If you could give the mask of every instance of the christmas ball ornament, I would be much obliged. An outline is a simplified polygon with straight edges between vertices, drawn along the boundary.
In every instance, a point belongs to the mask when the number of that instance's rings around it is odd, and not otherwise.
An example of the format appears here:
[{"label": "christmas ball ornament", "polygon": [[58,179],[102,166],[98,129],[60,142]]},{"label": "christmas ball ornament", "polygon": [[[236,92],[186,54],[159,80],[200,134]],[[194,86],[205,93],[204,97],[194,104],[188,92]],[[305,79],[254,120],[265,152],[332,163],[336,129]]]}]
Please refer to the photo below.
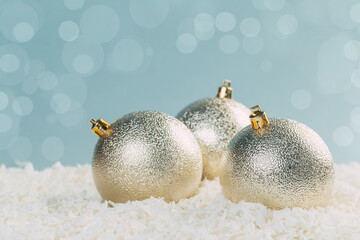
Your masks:
[{"label": "christmas ball ornament", "polygon": [[202,99],[191,104],[184,108],[176,117],[181,121],[192,131],[200,146],[202,154],[204,167],[203,172],[203,176],[209,179],[213,179],[219,175],[219,164],[223,153],[227,145],[239,130],[250,124],[248,117],[250,112],[249,109],[240,103],[232,100],[232,93],[231,82],[225,79],[218,91],[217,97]]},{"label": "christmas ball ornament", "polygon": [[252,113],[250,117],[251,125],[243,129],[231,140],[223,157],[220,173],[220,182],[223,188],[223,193],[225,197],[235,202],[242,200],[264,204],[270,208],[279,209],[287,207],[300,207],[308,209],[313,206],[324,206],[328,204],[331,198],[334,180],[334,168],[331,154],[327,146],[318,134],[305,125],[293,120],[278,118],[268,119],[259,106],[251,107]]},{"label": "christmas ball ornament", "polygon": [[92,163],[93,178],[98,191],[104,200],[109,200],[119,203],[136,200],[142,200],[151,197],[162,198],[166,201],[174,201],[192,196],[196,193],[201,180],[202,168],[202,160],[200,148],[196,140],[190,131],[182,122],[167,114],[153,111],[141,111],[128,114],[110,124],[102,119],[96,120],[90,119],[92,125],[92,131],[99,136],[94,152]]}]

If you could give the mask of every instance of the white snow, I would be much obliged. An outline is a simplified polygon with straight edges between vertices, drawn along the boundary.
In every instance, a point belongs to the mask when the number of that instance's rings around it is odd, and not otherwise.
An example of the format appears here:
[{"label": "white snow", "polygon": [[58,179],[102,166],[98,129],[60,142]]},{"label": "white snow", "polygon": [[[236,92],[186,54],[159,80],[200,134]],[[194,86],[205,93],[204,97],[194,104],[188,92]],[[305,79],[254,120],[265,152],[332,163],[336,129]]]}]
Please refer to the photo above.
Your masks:
[{"label": "white snow", "polygon": [[199,194],[189,199],[184,199],[177,203],[167,203],[160,199],[153,198],[142,201],[130,202],[123,204],[116,204],[102,201],[94,185],[90,165],[79,165],[75,167],[65,167],[58,163],[43,171],[36,171],[29,162],[24,168],[10,168],[0,165],[0,239],[147,239],[303,239],[360,239],[360,163],[353,163],[345,165],[336,165],[336,181],[333,200],[331,205],[325,208],[315,208],[308,210],[298,208],[278,210],[271,210],[260,204],[245,202],[233,203],[225,199],[222,194],[218,179],[211,181],[206,180],[202,182]]}]

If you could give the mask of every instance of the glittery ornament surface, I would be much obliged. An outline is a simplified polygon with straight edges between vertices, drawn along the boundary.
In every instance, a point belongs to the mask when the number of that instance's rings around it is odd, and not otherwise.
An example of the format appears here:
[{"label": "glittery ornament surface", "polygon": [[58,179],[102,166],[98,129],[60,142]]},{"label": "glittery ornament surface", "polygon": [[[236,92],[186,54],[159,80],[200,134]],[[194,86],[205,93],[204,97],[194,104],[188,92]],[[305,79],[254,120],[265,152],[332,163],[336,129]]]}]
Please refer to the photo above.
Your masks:
[{"label": "glittery ornament surface", "polygon": [[202,154],[204,166],[204,170],[203,175],[209,179],[213,179],[219,175],[219,164],[226,146],[239,130],[250,124],[249,119],[250,110],[243,105],[231,99],[223,98],[206,98],[193,103],[183,109],[177,116],[178,119],[185,123],[186,126],[192,131],[200,146]]},{"label": "glittery ornament surface", "polygon": [[328,204],[331,199],[334,179],[334,168],[331,154],[328,148],[319,135],[305,125],[293,120],[292,119],[270,119],[269,129],[264,131],[256,132],[249,126],[240,131],[229,144],[222,160],[222,164],[220,172],[220,180],[225,197],[235,202],[242,200],[261,203],[271,208],[279,209],[287,207],[298,207],[309,208],[312,206],[324,206]]},{"label": "glittery ornament surface", "polygon": [[130,113],[110,124],[113,130],[111,136],[99,139],[95,148],[92,164],[93,177],[97,188],[103,199],[118,202],[125,202],[131,200],[141,200],[151,197],[163,197],[167,201],[177,200],[188,197],[196,193],[201,180],[202,168],[202,163],[201,152],[197,142],[193,135],[185,125],[173,117],[163,113],[148,111]]}]

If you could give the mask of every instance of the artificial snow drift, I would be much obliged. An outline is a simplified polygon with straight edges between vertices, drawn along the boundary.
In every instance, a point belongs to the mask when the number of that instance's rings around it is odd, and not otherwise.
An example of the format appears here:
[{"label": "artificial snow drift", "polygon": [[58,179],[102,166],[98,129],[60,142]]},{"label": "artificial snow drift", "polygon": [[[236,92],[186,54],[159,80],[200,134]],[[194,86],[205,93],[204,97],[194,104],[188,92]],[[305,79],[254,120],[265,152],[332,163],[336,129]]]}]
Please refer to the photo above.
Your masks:
[{"label": "artificial snow drift", "polygon": [[276,210],[271,210],[260,204],[242,202],[235,204],[225,199],[222,194],[218,179],[211,181],[206,180],[202,182],[199,194],[189,199],[184,199],[177,203],[167,203],[162,200],[153,198],[138,202],[129,202],[125,204],[115,204],[102,201],[94,185],[89,165],[73,167],[64,167],[57,162],[53,167],[40,172],[34,170],[31,164],[27,164],[25,168],[8,168],[0,165],[0,239],[156,239],[290,239],[294,238],[327,239],[360,239],[360,164],[336,165],[336,180],[332,204],[325,208],[317,208],[306,210],[299,208]]}]

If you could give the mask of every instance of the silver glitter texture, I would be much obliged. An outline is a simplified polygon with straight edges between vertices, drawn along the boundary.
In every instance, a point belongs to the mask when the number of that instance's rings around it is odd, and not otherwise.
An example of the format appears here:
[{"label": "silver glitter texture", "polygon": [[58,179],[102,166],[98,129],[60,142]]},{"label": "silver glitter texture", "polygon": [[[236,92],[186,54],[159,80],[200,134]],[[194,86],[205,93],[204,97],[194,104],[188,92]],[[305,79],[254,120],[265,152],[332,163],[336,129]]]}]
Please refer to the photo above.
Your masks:
[{"label": "silver glitter texture", "polygon": [[181,121],[192,131],[200,146],[202,154],[204,167],[203,172],[203,176],[209,179],[213,179],[219,175],[219,167],[220,161],[227,145],[230,141],[241,129],[250,124],[249,118],[250,110],[243,105],[231,99],[223,98],[207,98],[195,102],[184,108],[176,117]]},{"label": "silver glitter texture", "polygon": [[184,124],[175,118],[164,113],[149,111],[142,111],[128,114],[117,120],[111,124],[113,131],[109,137],[99,138],[95,148],[92,164],[92,170],[95,183],[98,190],[103,199],[121,203],[129,201],[142,200],[152,196],[158,198],[163,197],[165,201],[176,201],[196,194],[201,180],[202,168],[202,159],[200,149],[196,140],[190,131]]},{"label": "silver glitter texture", "polygon": [[220,172],[220,182],[223,188],[223,192],[224,196],[234,202],[242,200],[264,204],[270,208],[277,209],[281,209],[287,207],[301,207],[307,209],[313,206],[326,206],[330,201],[333,188],[334,178],[334,168],[331,154],[328,148],[319,135],[305,125],[296,121],[287,119],[275,119],[270,119],[269,129],[264,131],[256,132],[249,126],[240,131],[229,144],[222,160],[222,164]]}]

